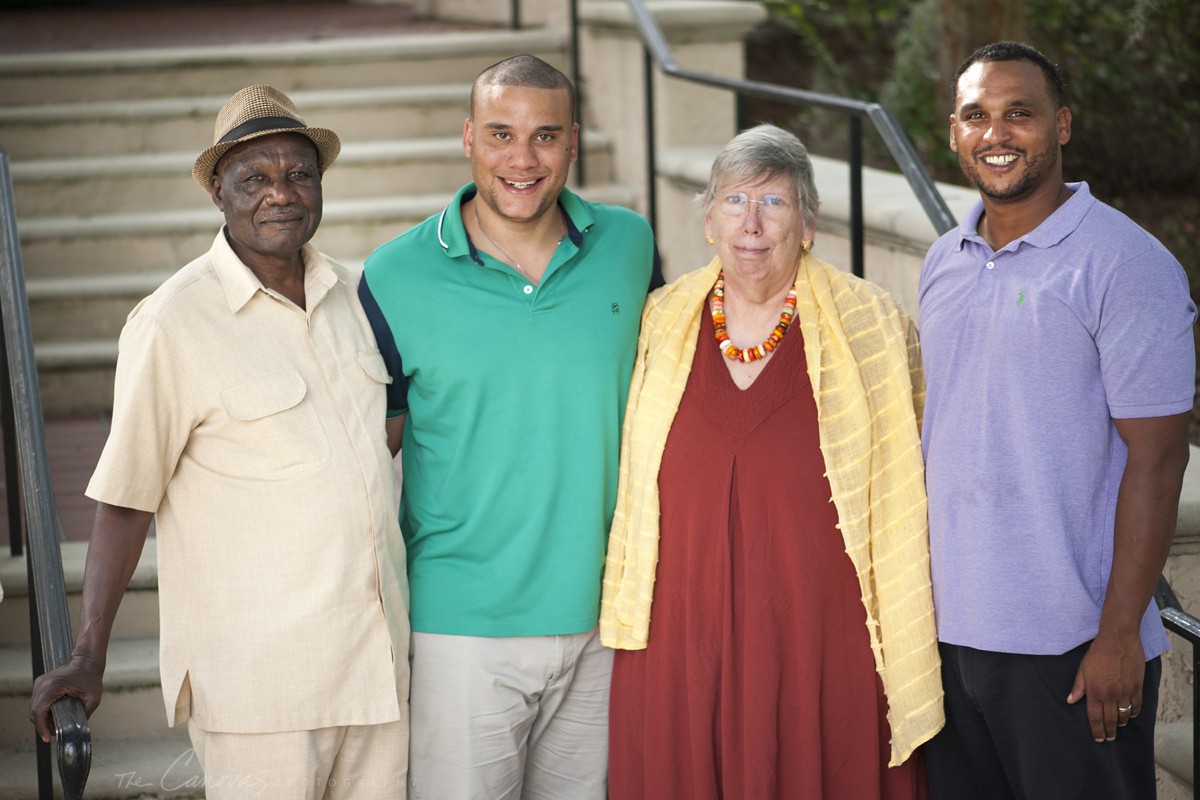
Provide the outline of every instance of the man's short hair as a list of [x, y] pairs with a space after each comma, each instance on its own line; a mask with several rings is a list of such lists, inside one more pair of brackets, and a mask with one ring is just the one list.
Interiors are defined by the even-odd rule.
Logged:
[[473, 118], [477, 89], [486, 86], [502, 86], [545, 89], [565, 89], [568, 94], [571, 116], [575, 117], [576, 99], [574, 86], [566, 75], [540, 58], [525, 53], [501, 61], [483, 70], [478, 76], [472, 86], [470, 96], [470, 113]]
[[983, 62], [996, 62], [1025, 60], [1034, 63], [1044, 74], [1051, 99], [1056, 103], [1058, 108], [1065, 106], [1065, 82], [1059, 67], [1034, 47], [1024, 43], [1005, 40], [982, 46], [977, 49], [961, 63], [955, 73], [951, 87], [953, 100], [956, 104], [958, 83], [963, 73], [976, 63]]

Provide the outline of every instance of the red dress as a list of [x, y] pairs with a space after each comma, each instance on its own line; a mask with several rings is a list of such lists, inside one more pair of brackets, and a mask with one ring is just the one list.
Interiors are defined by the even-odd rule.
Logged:
[[743, 391], [734, 384], [714, 341], [710, 316], [704, 313], [692, 372], [666, 444], [660, 472], [661, 536], [648, 649], [615, 652], [610, 717], [609, 800], [915, 800], [926, 796], [920, 753], [900, 767], [888, 769], [889, 739], [885, 700], [871, 654], [859, 586], [839, 532], [819, 444], [817, 418], [799, 327], [792, 327], [753, 384]]

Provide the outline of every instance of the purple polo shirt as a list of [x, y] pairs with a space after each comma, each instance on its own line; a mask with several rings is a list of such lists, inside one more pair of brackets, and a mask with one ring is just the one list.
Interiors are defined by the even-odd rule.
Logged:
[[[929, 504], [933, 583], [940, 641], [990, 651], [1032, 654], [1061, 654], [1095, 637], [1111, 567], [1116, 499], [1128, 452], [1111, 419], [1168, 416], [1192, 409], [1195, 369], [1192, 327], [1196, 312], [1184, 273], [1176, 259], [1154, 238], [1121, 213], [1092, 197], [1086, 183], [1068, 184], [1074, 195], [1037, 228], [996, 252], [975, 232], [984, 207], [979, 202], [959, 227], [939, 238], [926, 257], [920, 281], [921, 339], [927, 387], [923, 434]], [[1141, 638], [1148, 659], [1166, 650], [1167, 639], [1152, 603], [1142, 621]]]

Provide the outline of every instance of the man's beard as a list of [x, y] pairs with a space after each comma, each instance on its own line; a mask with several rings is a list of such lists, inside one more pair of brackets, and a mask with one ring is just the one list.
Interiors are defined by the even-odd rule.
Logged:
[[977, 168], [976, 164], [988, 151], [971, 155], [969, 159], [960, 152], [959, 157], [960, 166], [966, 176], [984, 196], [996, 201], [1010, 201], [1020, 199], [1033, 191], [1054, 168], [1056, 161], [1056, 153], [1053, 147], [1048, 147], [1039, 151], [1031, 158], [1025, 149], [1009, 147], [1004, 149], [1018, 153], [1026, 161], [1023, 171], [1015, 182], [1003, 188], [993, 188]]

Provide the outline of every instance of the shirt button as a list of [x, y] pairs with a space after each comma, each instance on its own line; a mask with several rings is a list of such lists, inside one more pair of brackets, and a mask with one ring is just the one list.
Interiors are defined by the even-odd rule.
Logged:
[[533, 286], [526, 284], [523, 289], [523, 292], [527, 295], [531, 294], [533, 291]]
[[994, 269], [996, 265], [994, 261], [987, 261], [985, 267], [986, 265], [986, 269], [990, 270]]

